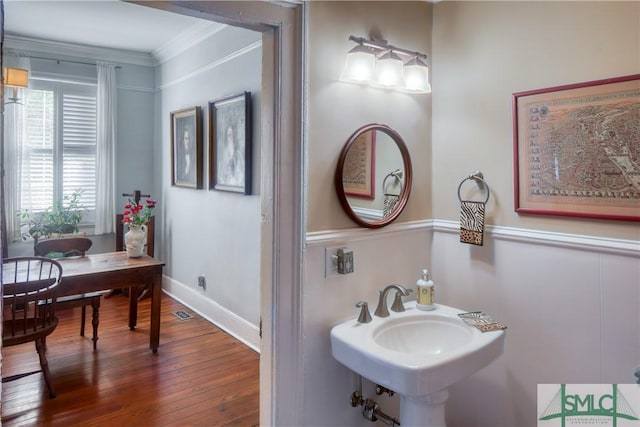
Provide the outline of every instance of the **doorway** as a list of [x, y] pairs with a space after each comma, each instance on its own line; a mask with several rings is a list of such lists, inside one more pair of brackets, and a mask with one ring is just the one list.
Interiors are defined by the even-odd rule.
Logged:
[[260, 425], [300, 425], [299, 409], [302, 405], [302, 325], [300, 284], [302, 279], [303, 202], [302, 121], [302, 53], [303, 49], [302, 26], [303, 4], [262, 2], [155, 2], [135, 1], [140, 4], [242, 27], [262, 32], [263, 63], [262, 94], [262, 159], [261, 294], [262, 332], [260, 366]]

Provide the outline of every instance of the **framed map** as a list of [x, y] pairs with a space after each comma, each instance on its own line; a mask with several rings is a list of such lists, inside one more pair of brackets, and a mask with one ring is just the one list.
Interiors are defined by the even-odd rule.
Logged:
[[513, 94], [514, 168], [515, 211], [519, 213], [569, 216], [617, 220], [640, 221], [640, 74], [523, 92]]
[[376, 140], [375, 131], [369, 131], [361, 134], [353, 143], [346, 156], [343, 171], [342, 182], [345, 194], [349, 196], [370, 199], [375, 199], [375, 148]]

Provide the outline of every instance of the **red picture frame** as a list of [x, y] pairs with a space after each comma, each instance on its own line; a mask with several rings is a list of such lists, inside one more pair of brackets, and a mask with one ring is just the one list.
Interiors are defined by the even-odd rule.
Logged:
[[640, 132], [633, 125], [640, 122], [640, 74], [514, 93], [513, 96], [513, 147], [515, 212], [522, 214], [531, 214], [565, 216], [614, 220], [640, 221]]
[[375, 200], [375, 180], [376, 134], [373, 130], [369, 132], [364, 132], [354, 140], [345, 158], [342, 180], [345, 193], [348, 196]]

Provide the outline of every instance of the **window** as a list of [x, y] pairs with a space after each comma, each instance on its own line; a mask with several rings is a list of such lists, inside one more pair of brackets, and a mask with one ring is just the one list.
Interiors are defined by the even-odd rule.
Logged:
[[80, 187], [83, 191], [80, 203], [88, 210], [84, 215], [83, 222], [92, 222], [95, 217], [96, 185], [96, 85], [40, 80], [31, 80], [29, 93], [26, 102], [26, 131], [21, 178], [20, 209], [25, 210], [41, 211], [52, 205], [55, 200], [62, 200]]

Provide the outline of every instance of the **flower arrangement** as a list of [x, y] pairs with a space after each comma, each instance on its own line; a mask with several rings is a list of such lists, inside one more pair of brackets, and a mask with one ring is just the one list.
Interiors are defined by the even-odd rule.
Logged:
[[156, 205], [156, 201], [151, 199], [147, 199], [144, 206], [143, 205], [130, 200], [124, 207], [123, 216], [123, 223], [128, 225], [139, 226], [147, 224], [152, 216], [152, 212]]

